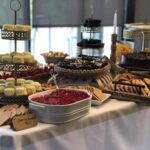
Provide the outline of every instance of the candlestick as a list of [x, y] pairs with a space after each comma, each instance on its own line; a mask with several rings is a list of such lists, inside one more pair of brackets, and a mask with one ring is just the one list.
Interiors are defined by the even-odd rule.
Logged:
[[112, 41], [111, 46], [111, 54], [110, 58], [115, 64], [116, 62], [116, 46], [117, 38], [117, 34], [112, 34], [111, 37], [111, 43]]
[[114, 14], [114, 18], [113, 29], [113, 33], [116, 34], [117, 21], [117, 9]]

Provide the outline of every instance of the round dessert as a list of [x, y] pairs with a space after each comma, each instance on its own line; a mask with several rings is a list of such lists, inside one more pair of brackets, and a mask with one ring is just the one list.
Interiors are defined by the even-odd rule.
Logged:
[[16, 87], [15, 91], [16, 89], [16, 96], [18, 96], [27, 95], [27, 91], [25, 87], [17, 86], [19, 87]]
[[150, 69], [150, 53], [130, 53], [132, 54], [123, 55], [121, 62], [121, 66], [122, 65], [125, 67], [129, 67], [137, 69], [139, 68], [140, 69]]
[[34, 59], [32, 55], [27, 54], [23, 56], [24, 58], [24, 62], [27, 63], [34, 63]]
[[0, 83], [4, 84], [6, 82], [5, 79], [0, 79]]
[[36, 90], [35, 86], [28, 84], [24, 84], [25, 89], [26, 88], [28, 96], [29, 95], [36, 93]]
[[4, 92], [5, 87], [1, 85], [0, 86], [0, 94], [3, 94]]
[[5, 55], [1, 56], [1, 59], [3, 63], [11, 63], [12, 61], [12, 56], [8, 55]]
[[7, 24], [3, 25], [3, 29], [2, 27], [3, 30], [14, 31], [15, 25], [10, 24]]
[[4, 91], [4, 95], [7, 96], [14, 96], [15, 94], [15, 88], [11, 87], [13, 88], [9, 87], [11, 88], [5, 88]]
[[24, 84], [31, 84], [35, 81], [32, 80], [25, 80]]
[[18, 85], [23, 85], [25, 81], [25, 79], [19, 78], [19, 80], [18, 78], [16, 82], [17, 84]]
[[15, 78], [7, 78], [5, 82], [6, 83], [6, 87], [11, 87], [15, 85]]
[[64, 89], [61, 89], [58, 91], [55, 90], [48, 94], [37, 96], [39, 97], [35, 97], [31, 98], [32, 101], [44, 104], [53, 105], [65, 105], [77, 102], [85, 99], [90, 97], [91, 96], [87, 93], [83, 91], [68, 90]]
[[24, 57], [20, 55], [16, 55], [14, 56], [13, 57], [13, 63], [23, 64], [24, 62]]
[[38, 82], [34, 82], [30, 85], [35, 86], [35, 88], [37, 92], [42, 91], [42, 88], [40, 83]]

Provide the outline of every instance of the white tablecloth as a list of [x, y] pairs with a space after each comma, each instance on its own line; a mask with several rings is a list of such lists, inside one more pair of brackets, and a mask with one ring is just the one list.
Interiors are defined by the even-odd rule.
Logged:
[[0, 150], [149, 150], [150, 148], [150, 117], [149, 119], [150, 113], [150, 107], [142, 107], [132, 102], [119, 101], [113, 99], [97, 107], [92, 107], [88, 115], [82, 118], [72, 122], [66, 124], [60, 125], [45, 124], [39, 123], [38, 126], [28, 129], [17, 132], [11, 130], [8, 125], [0, 128]]

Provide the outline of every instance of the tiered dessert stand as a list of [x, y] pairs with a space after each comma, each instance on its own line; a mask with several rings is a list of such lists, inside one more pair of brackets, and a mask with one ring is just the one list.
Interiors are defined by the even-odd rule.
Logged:
[[[95, 20], [98, 21], [99, 21], [99, 24], [97, 25], [91, 25], [90, 22], [91, 20], [95, 21], [93, 20], [95, 19], [89, 19], [89, 23], [88, 25], [88, 20], [86, 20], [86, 24], [84, 23], [82, 27], [81, 25], [81, 42], [79, 42], [77, 43], [78, 49], [78, 56], [84, 55], [93, 56], [101, 56], [104, 45], [105, 44], [100, 42], [102, 41], [98, 39], [96, 39], [96, 34], [100, 34], [100, 24], [100, 20]], [[86, 33], [88, 35], [88, 39], [87, 37], [85, 38]]]
[[[14, 40], [14, 52], [17, 52], [17, 41], [20, 40], [30, 40], [30, 31], [15, 31], [3, 30], [2, 28], [1, 34], [1, 38], [7, 40]], [[0, 62], [0, 69], [1, 71], [5, 71], [14, 72], [15, 84], [16, 86], [17, 77], [17, 73], [21, 71], [25, 71], [33, 68], [36, 64], [35, 63], [31, 63], [25, 64], [27, 63], [22, 64], [16, 63], [8, 63]], [[2, 104], [17, 103], [22, 104], [27, 103], [27, 96], [19, 96], [9, 97], [2, 95], [0, 98], [0, 104]], [[16, 25], [17, 21], [17, 13], [21, 8], [21, 4], [19, 0], [11, 0], [10, 5], [11, 10], [14, 12], [14, 25]]]

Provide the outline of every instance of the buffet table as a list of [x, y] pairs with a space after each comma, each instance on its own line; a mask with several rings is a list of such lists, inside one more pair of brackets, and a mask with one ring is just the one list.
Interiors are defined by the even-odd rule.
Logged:
[[150, 113], [150, 110], [148, 106], [142, 106], [138, 105], [133, 102], [129, 102], [114, 100], [116, 99], [111, 99], [104, 103], [100, 106], [96, 107], [92, 107], [88, 115], [82, 118], [66, 124], [58, 125], [47, 124], [39, 123], [38, 126], [28, 129], [16, 132], [12, 130], [7, 126], [0, 127], [0, 150], [42, 150], [40, 149], [47, 150], [107, 150], [149, 150], [150, 144], [149, 140], [150, 138], [150, 127], [149, 129], [150, 121], [149, 117]]

